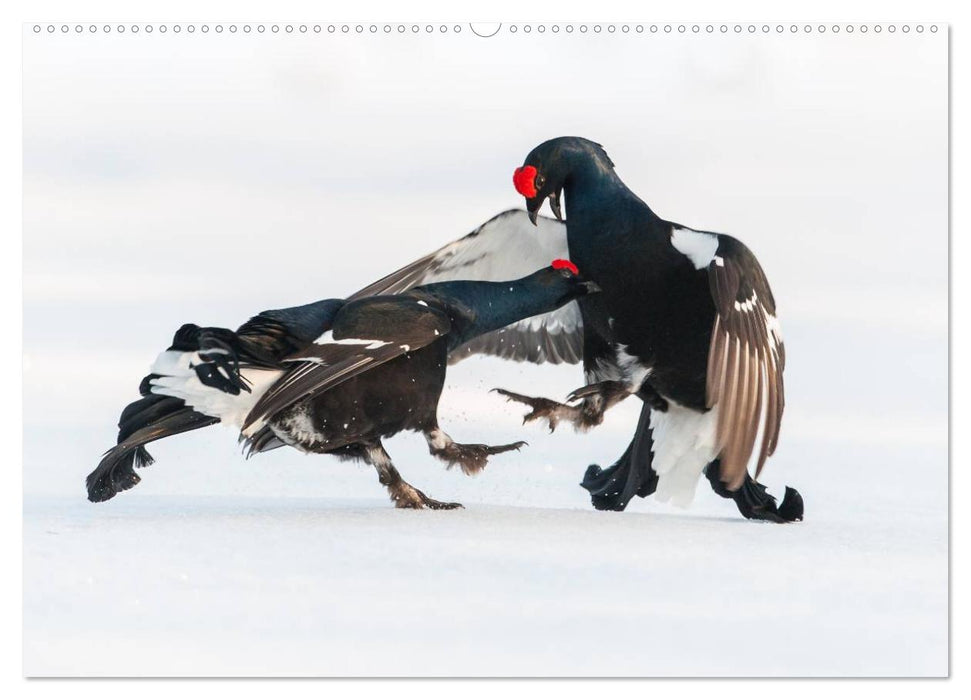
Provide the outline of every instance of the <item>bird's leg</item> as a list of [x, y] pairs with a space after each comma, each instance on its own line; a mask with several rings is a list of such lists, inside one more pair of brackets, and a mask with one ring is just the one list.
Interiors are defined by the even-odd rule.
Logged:
[[374, 466], [378, 473], [380, 483], [387, 488], [391, 499], [397, 508], [421, 509], [425, 508], [449, 510], [464, 507], [459, 503], [448, 503], [429, 498], [422, 492], [405, 481], [394, 466], [390, 457], [381, 444], [377, 442], [366, 446], [364, 453], [365, 461]]
[[450, 436], [436, 426], [424, 432], [431, 454], [436, 457], [446, 462], [449, 468], [457, 464], [466, 475], [474, 475], [485, 467], [490, 456], [514, 450], [518, 450], [528, 443], [521, 441], [503, 445], [493, 446], [482, 444], [463, 444], [454, 442]]
[[653, 409], [662, 412], [666, 412], [669, 407], [668, 401], [653, 388], [646, 380], [641, 386], [636, 393], [642, 400], [642, 401]]
[[494, 390], [512, 401], [523, 403], [533, 409], [524, 418], [523, 423], [545, 418], [552, 433], [561, 421], [572, 422], [575, 430], [584, 431], [601, 424], [606, 411], [630, 395], [630, 390], [624, 382], [606, 381], [588, 385], [576, 390], [569, 395], [567, 400], [571, 402], [579, 400], [580, 404], [572, 405], [557, 402], [549, 399], [529, 397], [502, 389]]
[[787, 486], [782, 503], [777, 506], [775, 498], [767, 492], [766, 487], [753, 479], [747, 473], [743, 484], [735, 491], [729, 490], [719, 477], [720, 463], [718, 459], [706, 465], [705, 473], [715, 493], [724, 498], [733, 499], [740, 513], [746, 518], [781, 523], [799, 521], [803, 520], [803, 499], [797, 490]]

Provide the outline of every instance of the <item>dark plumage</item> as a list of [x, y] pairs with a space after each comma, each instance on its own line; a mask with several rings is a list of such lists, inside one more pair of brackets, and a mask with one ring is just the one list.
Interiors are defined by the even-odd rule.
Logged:
[[[566, 193], [567, 235], [570, 255], [603, 290], [603, 295], [579, 301], [584, 331], [584, 366], [590, 387], [582, 393], [583, 406], [545, 406], [539, 414], [590, 424], [588, 415], [621, 399], [632, 392], [645, 399], [644, 413], [631, 447], [612, 469], [590, 468], [584, 481], [598, 507], [623, 509], [631, 496], [655, 490], [676, 500], [689, 498], [703, 470], [715, 475], [715, 491], [735, 499], [745, 517], [781, 520], [772, 496], [749, 486], [747, 465], [754, 452], [756, 478], [777, 444], [784, 403], [782, 374], [786, 357], [768, 281], [754, 255], [739, 241], [727, 235], [693, 230], [660, 218], [621, 181], [603, 147], [584, 138], [564, 137], [545, 142], [531, 151], [514, 178], [532, 220], [547, 199], [558, 214], [561, 193]], [[782, 509], [790, 517], [798, 494], [790, 489]], [[653, 449], [639, 447], [649, 433]], [[534, 406], [530, 398], [512, 397]], [[801, 499], [796, 517], [802, 516]]]
[[[546, 419], [552, 429], [562, 420], [584, 430], [600, 424], [607, 409], [635, 393], [644, 403], [634, 438], [619, 460], [606, 470], [591, 464], [582, 481], [597, 509], [623, 510], [632, 497], [651, 495], [687, 506], [703, 473], [717, 494], [733, 499], [745, 517], [777, 521], [802, 519], [802, 500], [791, 488], [780, 506], [746, 471], [750, 456], [754, 458], [756, 475], [777, 444], [784, 402], [782, 375], [785, 357], [772, 291], [753, 253], [731, 236], [695, 230], [661, 219], [621, 181], [603, 147], [583, 138], [555, 138], [534, 149], [514, 175], [514, 185], [526, 199], [527, 209], [502, 212], [467, 235], [393, 272], [364, 290], [370, 294], [397, 293], [419, 284], [461, 276], [468, 279], [499, 279], [545, 259], [552, 250], [559, 257], [570, 257], [605, 292], [566, 305], [553, 313], [481, 337], [459, 353], [482, 352], [520, 361], [575, 363], [582, 358], [587, 385], [571, 393], [567, 404], [501, 390], [507, 397], [531, 406], [525, 420]], [[566, 192], [566, 223], [537, 215], [546, 200], [559, 220], [561, 193]]]
[[[272, 370], [281, 368], [281, 360], [293, 351], [310, 343], [329, 327], [335, 314], [345, 303], [339, 299], [331, 299], [289, 309], [265, 311], [252, 318], [235, 332], [220, 328], [202, 328], [194, 324], [185, 324], [175, 334], [167, 353], [198, 355], [191, 369], [201, 385], [230, 395], [249, 394], [250, 388], [240, 373], [241, 366]], [[154, 460], [144, 445], [162, 438], [219, 423], [221, 418], [195, 411], [180, 398], [151, 392], [153, 383], [161, 375], [151, 374], [142, 379], [139, 389], [142, 398], [126, 406], [119, 420], [119, 432], [116, 446], [107, 452], [86, 481], [89, 501], [103, 502], [141, 482], [134, 469], [154, 464]]]
[[456, 444], [438, 425], [437, 406], [444, 382], [449, 353], [482, 335], [529, 317], [551, 311], [598, 288], [557, 263], [521, 279], [503, 283], [458, 281], [428, 284], [401, 295], [328, 300], [290, 309], [263, 312], [235, 331], [185, 325], [142, 383], [143, 397], [122, 412], [118, 445], [108, 452], [88, 479], [89, 500], [105, 500], [139, 482], [132, 467], [152, 463], [143, 445], [156, 439], [222, 421], [239, 426], [250, 455], [288, 444], [304, 451], [360, 459], [374, 466], [398, 508], [456, 508], [459, 504], [435, 501], [402, 480], [380, 440], [403, 430], [423, 431], [432, 454], [470, 474], [482, 469], [490, 455], [520, 448], [524, 442], [496, 446]]

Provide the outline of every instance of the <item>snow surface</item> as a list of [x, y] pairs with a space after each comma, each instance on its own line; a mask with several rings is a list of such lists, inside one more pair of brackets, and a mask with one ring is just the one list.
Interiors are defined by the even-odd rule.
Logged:
[[868, 526], [823, 517], [833, 506], [813, 511], [814, 522], [786, 528], [745, 523], [730, 514], [602, 514], [588, 511], [476, 505], [461, 512], [401, 512], [379, 501], [299, 498], [205, 498], [147, 497], [100, 509], [61, 500], [32, 503], [28, 509], [25, 671], [31, 675], [504, 675], [942, 675], [947, 672], [946, 545], [932, 513], [909, 523], [886, 526], [871, 512]]
[[[461, 415], [481, 375], [499, 361], [471, 360], [451, 370], [463, 383], [451, 385], [443, 401], [444, 426], [456, 439], [497, 441], [523, 436], [533, 443], [521, 453], [499, 456], [476, 479], [443, 469], [425, 451], [423, 438], [409, 434], [388, 442], [405, 478], [436, 498], [463, 500], [467, 509], [454, 512], [396, 511], [368, 467], [281, 450], [246, 461], [235, 455], [231, 431], [215, 428], [156, 444], [157, 464], [142, 471], [142, 484], [97, 506], [83, 500], [79, 463], [61, 485], [70, 495], [40, 488], [25, 498], [24, 671], [29, 675], [526, 675], [946, 675], [948, 668], [947, 474], [944, 444], [894, 445], [889, 449], [850, 440], [822, 442], [811, 431], [800, 438], [798, 411], [778, 458], [770, 461], [763, 479], [777, 495], [787, 482], [801, 489], [807, 504], [806, 522], [783, 526], [747, 522], [702, 482], [694, 507], [687, 511], [636, 498], [626, 513], [596, 513], [577, 484], [587, 462], [620, 452], [637, 415], [635, 403], [622, 404], [599, 430], [584, 436], [560, 429], [551, 437], [540, 427], [517, 428], [519, 412], [482, 389], [474, 421]], [[577, 371], [572, 368], [542, 368], [527, 375], [540, 391]], [[926, 465], [920, 479], [913, 479], [913, 465]]]

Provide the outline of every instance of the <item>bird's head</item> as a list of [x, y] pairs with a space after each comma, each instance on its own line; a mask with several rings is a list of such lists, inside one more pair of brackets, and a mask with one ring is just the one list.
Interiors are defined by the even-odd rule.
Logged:
[[532, 283], [551, 292], [550, 296], [555, 298], [557, 306], [582, 296], [600, 292], [601, 288], [594, 282], [583, 277], [577, 267], [571, 260], [558, 259], [553, 261], [549, 266], [538, 271], [528, 278]]
[[529, 153], [522, 166], [516, 169], [513, 176], [513, 182], [517, 192], [526, 198], [527, 212], [534, 226], [544, 201], [548, 199], [551, 209], [558, 220], [563, 220], [560, 199], [563, 189], [570, 177], [580, 169], [592, 169], [612, 172], [613, 164], [603, 148], [595, 142], [579, 137], [559, 137], [540, 144]]

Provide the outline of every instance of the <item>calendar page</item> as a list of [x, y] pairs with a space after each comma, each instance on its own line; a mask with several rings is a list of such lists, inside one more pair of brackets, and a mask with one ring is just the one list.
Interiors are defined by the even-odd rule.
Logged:
[[30, 676], [724, 677], [948, 676], [949, 430], [949, 28], [945, 23], [778, 21], [697, 23], [171, 22], [37, 21], [23, 27], [24, 674]]

